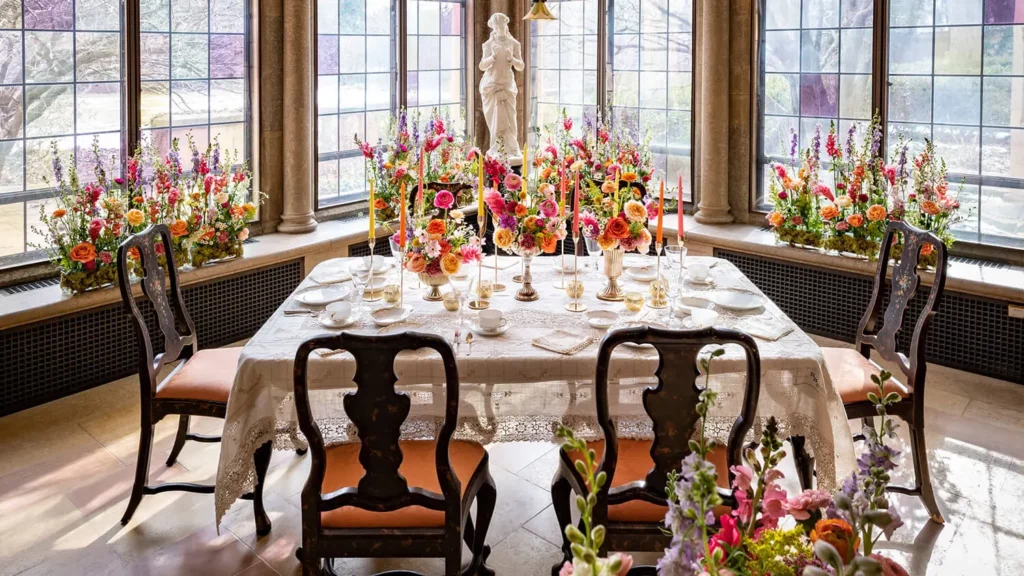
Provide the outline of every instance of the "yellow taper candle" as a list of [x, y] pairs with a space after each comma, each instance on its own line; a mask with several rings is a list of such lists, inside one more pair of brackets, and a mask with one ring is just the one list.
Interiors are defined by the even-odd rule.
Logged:
[[375, 193], [373, 180], [369, 180], [369, 230], [368, 235], [371, 240], [375, 238]]

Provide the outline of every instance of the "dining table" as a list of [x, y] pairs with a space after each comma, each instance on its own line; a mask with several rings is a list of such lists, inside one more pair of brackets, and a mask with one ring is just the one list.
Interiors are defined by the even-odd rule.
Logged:
[[[228, 403], [216, 481], [215, 505], [217, 525], [234, 502], [258, 486], [255, 455], [261, 450], [302, 450], [307, 446], [299, 430], [293, 401], [295, 353], [309, 338], [340, 333], [383, 334], [411, 331], [438, 334], [454, 344], [460, 385], [459, 420], [455, 437], [489, 443], [520, 441], [552, 441], [558, 425], [568, 426], [585, 439], [602, 438], [596, 419], [593, 383], [600, 341], [609, 329], [592, 327], [588, 311], [609, 311], [618, 316], [610, 329], [644, 324], [677, 329], [694, 328], [685, 306], [645, 307], [630, 314], [622, 302], [601, 301], [597, 296], [607, 280], [594, 261], [580, 258], [573, 274], [561, 270], [573, 256], [533, 257], [531, 271], [538, 300], [526, 302], [515, 299], [522, 264], [518, 258], [488, 256], [485, 265], [463, 265], [463, 272], [507, 286], [487, 299], [489, 309], [501, 310], [508, 326], [497, 335], [479, 331], [477, 312], [464, 305], [461, 313], [447, 310], [443, 302], [424, 300], [428, 287], [387, 258], [370, 286], [395, 285], [402, 287], [400, 305], [411, 309], [402, 322], [383, 327], [374, 322], [370, 312], [389, 306], [371, 289], [376, 301], [355, 298], [358, 315], [344, 328], [331, 327], [322, 305], [302, 304], [311, 295], [341, 297], [352, 290], [351, 272], [370, 263], [362, 258], [337, 258], [318, 264], [243, 348]], [[741, 330], [755, 337], [761, 361], [760, 392], [753, 436], [773, 417], [782, 437], [801, 437], [814, 457], [817, 487], [830, 491], [855, 466], [853, 442], [843, 403], [828, 374], [821, 348], [728, 260], [693, 256], [675, 262], [663, 257], [658, 264], [662, 275], [682, 296], [706, 299], [717, 314], [713, 326]], [[649, 346], [619, 346], [613, 353], [609, 371], [611, 412], [620, 438], [652, 439], [651, 423], [642, 403], [643, 391], [656, 382], [657, 352]], [[440, 427], [444, 411], [444, 367], [436, 351], [402, 351], [395, 359], [396, 389], [410, 396], [412, 407], [401, 433], [405, 439], [431, 438]], [[354, 390], [355, 359], [343, 350], [319, 350], [310, 356], [307, 376], [314, 416], [328, 443], [359, 441], [343, 407], [342, 397]], [[740, 347], [727, 344], [724, 355], [714, 359], [708, 383], [719, 395], [705, 425], [709, 436], [723, 442], [742, 406], [746, 363]], [[620, 283], [625, 291], [642, 294], [650, 301], [649, 281], [655, 257], [630, 253]], [[754, 310], [738, 311], [715, 304], [728, 294], [753, 295], [762, 304]], [[568, 311], [565, 285], [575, 278], [583, 283], [585, 312]], [[695, 282], [688, 270], [697, 264], [711, 273], [704, 282]], [[572, 350], [551, 351], [543, 342], [573, 342]]]

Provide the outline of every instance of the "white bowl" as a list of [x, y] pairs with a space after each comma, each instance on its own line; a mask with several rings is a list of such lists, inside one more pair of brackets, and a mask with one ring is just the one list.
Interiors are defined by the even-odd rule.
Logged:
[[586, 313], [589, 325], [596, 329], [603, 330], [607, 330], [617, 322], [619, 316], [616, 312], [607, 310], [594, 310]]
[[719, 314], [716, 311], [699, 308], [695, 308], [691, 310], [690, 321], [694, 329], [700, 329], [712, 327], [719, 318]]
[[412, 309], [410, 306], [402, 306], [404, 307], [386, 308], [381, 308], [371, 313], [371, 318], [375, 324], [382, 327], [397, 324], [406, 320], [410, 316]]

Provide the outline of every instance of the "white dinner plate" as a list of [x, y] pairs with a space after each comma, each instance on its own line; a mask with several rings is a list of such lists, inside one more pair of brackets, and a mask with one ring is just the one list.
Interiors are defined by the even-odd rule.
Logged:
[[410, 306], [402, 306], [404, 307], [386, 308], [381, 308], [371, 313], [371, 318], [376, 325], [383, 327], [389, 326], [403, 322], [410, 316], [412, 309]]
[[619, 316], [616, 312], [607, 310], [594, 310], [586, 313], [589, 325], [595, 329], [606, 330], [615, 324], [618, 320]]
[[689, 273], [684, 276], [684, 281], [695, 285], [702, 286], [712, 286], [716, 283], [711, 276], [707, 276], [704, 280], [698, 280], [692, 277]]
[[755, 294], [743, 292], [721, 291], [711, 295], [712, 301], [717, 305], [728, 310], [739, 311], [747, 311], [756, 309], [762, 307], [764, 303], [763, 299], [759, 296]]
[[350, 290], [348, 286], [334, 285], [328, 285], [321, 287], [311, 289], [296, 295], [296, 300], [303, 304], [313, 306], [323, 306], [338, 301], [342, 300], [349, 296]]
[[341, 329], [349, 326], [355, 323], [356, 319], [356, 315], [354, 313], [350, 313], [348, 317], [340, 322], [336, 321], [325, 311], [319, 317], [319, 322], [323, 327], [331, 329]]
[[496, 329], [486, 329], [480, 326], [478, 321], [474, 321], [470, 323], [470, 328], [474, 333], [484, 337], [491, 337], [498, 336], [506, 332], [510, 325], [507, 321]]

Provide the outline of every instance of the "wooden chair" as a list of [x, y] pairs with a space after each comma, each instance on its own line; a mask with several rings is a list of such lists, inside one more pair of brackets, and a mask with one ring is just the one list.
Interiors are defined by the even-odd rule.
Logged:
[[[340, 557], [444, 557], [446, 575], [494, 575], [484, 562], [490, 551], [484, 542], [495, 506], [496, 488], [489, 471], [487, 452], [479, 442], [451, 441], [458, 421], [459, 377], [452, 347], [439, 336], [409, 332], [382, 336], [366, 336], [347, 333], [310, 339], [300, 346], [295, 359], [295, 403], [300, 429], [308, 440], [312, 459], [309, 475], [302, 492], [302, 547], [298, 552], [306, 576], [320, 573], [320, 559]], [[410, 412], [410, 397], [395, 390], [394, 357], [403, 350], [431, 349], [441, 354], [446, 376], [445, 418], [435, 440], [400, 440], [400, 428]], [[307, 364], [310, 353], [321, 348], [347, 351], [356, 358], [355, 391], [343, 397], [344, 410], [356, 428], [361, 442], [327, 446], [312, 414], [307, 385]], [[464, 571], [461, 565], [463, 539], [473, 552], [473, 559]], [[476, 527], [469, 517], [473, 500], [477, 501]]]
[[[740, 345], [746, 356], [746, 382], [741, 414], [733, 423], [726, 449], [717, 448], [708, 457], [717, 467], [722, 496], [728, 506], [736, 505], [728, 486], [732, 475], [728, 468], [740, 463], [744, 438], [752, 427], [759, 396], [760, 380], [760, 356], [754, 340], [746, 334], [732, 330], [711, 328], [695, 331], [677, 331], [648, 327], [614, 330], [601, 341], [595, 379], [595, 395], [598, 420], [605, 440], [587, 443], [597, 454], [599, 469], [607, 473], [607, 482], [599, 493], [593, 517], [595, 525], [603, 524], [608, 532], [601, 551], [662, 551], [671, 541], [662, 531], [667, 508], [666, 485], [669, 472], [680, 470], [682, 461], [690, 452], [689, 443], [701, 421], [696, 409], [701, 391], [697, 380], [703, 380], [697, 362], [700, 351], [707, 346]], [[643, 405], [653, 424], [654, 440], [618, 440], [609, 409], [608, 371], [613, 350], [623, 343], [650, 344], [657, 350], [660, 363], [655, 374], [658, 384], [643, 391]], [[562, 535], [564, 560], [571, 560], [570, 544], [563, 530], [571, 521], [570, 503], [572, 492], [586, 496], [587, 490], [584, 479], [575, 468], [574, 461], [583, 456], [560, 451], [560, 461], [551, 489], [553, 504]], [[552, 567], [552, 575], [558, 575], [562, 562]], [[716, 517], [727, 510], [716, 511]]]
[[[944, 288], [947, 264], [947, 252], [944, 243], [934, 234], [914, 227], [904, 222], [889, 222], [875, 277], [871, 301], [860, 323], [856, 338], [856, 349], [823, 348], [827, 369], [843, 400], [848, 417], [869, 419], [877, 415], [874, 407], [866, 395], [877, 387], [869, 378], [882, 370], [870, 357], [872, 348], [883, 358], [897, 365], [905, 378], [902, 382], [892, 379], [885, 390], [896, 392], [905, 400], [889, 408], [889, 413], [904, 420], [909, 426], [916, 485], [912, 487], [890, 487], [891, 492], [919, 496], [935, 522], [944, 523], [937, 505], [930, 479], [924, 429], [924, 392], [927, 366], [925, 352], [929, 324], [937, 310]], [[937, 255], [937, 264], [930, 291], [914, 326], [908, 357], [898, 351], [897, 337], [902, 327], [908, 306], [917, 292], [921, 279], [917, 267], [920, 250], [929, 245]], [[888, 306], [882, 312], [883, 288], [887, 278], [891, 250], [898, 233], [902, 237], [903, 245], [900, 261], [893, 267]], [[807, 462], [797, 462], [801, 466], [807, 468]], [[881, 315], [882, 327], [876, 326]]]
[[[166, 464], [173, 465], [187, 440], [202, 442], [220, 442], [220, 437], [195, 434], [188, 432], [190, 416], [225, 417], [227, 404], [241, 350], [237, 348], [198, 350], [198, 339], [194, 325], [185, 307], [175, 266], [170, 233], [166, 225], [161, 224], [149, 227], [126, 240], [118, 249], [119, 286], [123, 303], [132, 319], [139, 345], [139, 378], [141, 401], [141, 430], [135, 478], [127, 509], [120, 522], [124, 525], [130, 521], [143, 496], [169, 491], [180, 491], [209, 494], [214, 492], [216, 486], [187, 483], [167, 483], [154, 486], [147, 485], [155, 425], [166, 416], [179, 415], [179, 428]], [[164, 342], [164, 352], [155, 355], [149, 328], [132, 292], [129, 264], [134, 255], [146, 275], [141, 281], [143, 294], [152, 303]], [[262, 497], [263, 483], [271, 454], [269, 442], [255, 453], [257, 484], [255, 493], [243, 497], [254, 500], [257, 534], [264, 535], [271, 530], [271, 522], [265, 512]], [[164, 366], [177, 360], [183, 360], [166, 378], [158, 382], [158, 374]], [[167, 267], [161, 266], [154, 245], [163, 244]]]

